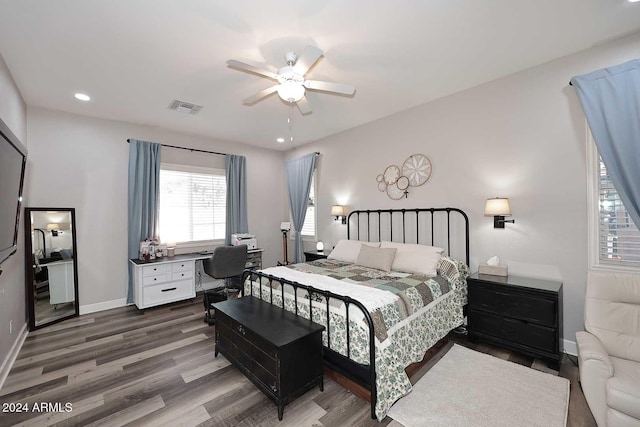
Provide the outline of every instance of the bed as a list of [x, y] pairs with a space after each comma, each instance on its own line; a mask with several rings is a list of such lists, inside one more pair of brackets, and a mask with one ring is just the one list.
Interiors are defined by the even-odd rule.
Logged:
[[466, 278], [469, 274], [469, 227], [467, 215], [458, 208], [419, 208], [411, 209], [358, 210], [350, 213], [347, 222], [347, 239], [339, 242], [328, 259], [245, 272], [243, 294], [254, 296], [325, 326], [323, 337], [325, 363], [329, 368], [369, 391], [371, 403], [371, 417], [382, 420], [393, 403], [411, 390], [411, 384], [405, 370], [407, 366], [422, 360], [428, 350], [463, 322], [463, 310], [467, 299]]

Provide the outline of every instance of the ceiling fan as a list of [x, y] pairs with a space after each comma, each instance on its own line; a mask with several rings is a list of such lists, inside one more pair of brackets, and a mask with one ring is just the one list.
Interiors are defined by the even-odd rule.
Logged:
[[299, 58], [295, 52], [286, 52], [285, 59], [287, 65], [279, 69], [276, 73], [266, 70], [257, 68], [251, 65], [235, 60], [228, 60], [227, 65], [232, 68], [252, 73], [275, 80], [278, 84], [265, 89], [250, 97], [243, 100], [243, 104], [252, 105], [275, 92], [285, 101], [296, 104], [302, 114], [309, 114], [311, 110], [305, 95], [305, 90], [328, 92], [346, 95], [353, 95], [356, 89], [352, 85], [305, 79], [305, 75], [323, 54], [322, 50], [308, 44]]

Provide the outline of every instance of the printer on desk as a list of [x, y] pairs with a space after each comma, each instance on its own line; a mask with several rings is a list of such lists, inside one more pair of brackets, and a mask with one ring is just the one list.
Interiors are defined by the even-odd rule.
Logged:
[[257, 241], [255, 235], [247, 233], [240, 233], [236, 234], [231, 234], [231, 245], [235, 246], [242, 245], [247, 245], [247, 250], [257, 249]]

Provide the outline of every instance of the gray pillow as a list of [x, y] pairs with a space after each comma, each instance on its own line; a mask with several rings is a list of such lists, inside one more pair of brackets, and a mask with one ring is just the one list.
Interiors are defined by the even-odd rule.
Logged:
[[397, 248], [379, 248], [362, 245], [355, 263], [357, 265], [373, 268], [388, 272], [390, 271], [396, 254]]

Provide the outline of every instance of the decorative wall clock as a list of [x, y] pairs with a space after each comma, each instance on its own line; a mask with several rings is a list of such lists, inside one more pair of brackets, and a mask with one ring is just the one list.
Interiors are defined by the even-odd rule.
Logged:
[[416, 187], [421, 185], [428, 181], [431, 174], [432, 166], [428, 157], [422, 154], [414, 154], [405, 160], [402, 169], [402, 175], [408, 178], [411, 186]]

